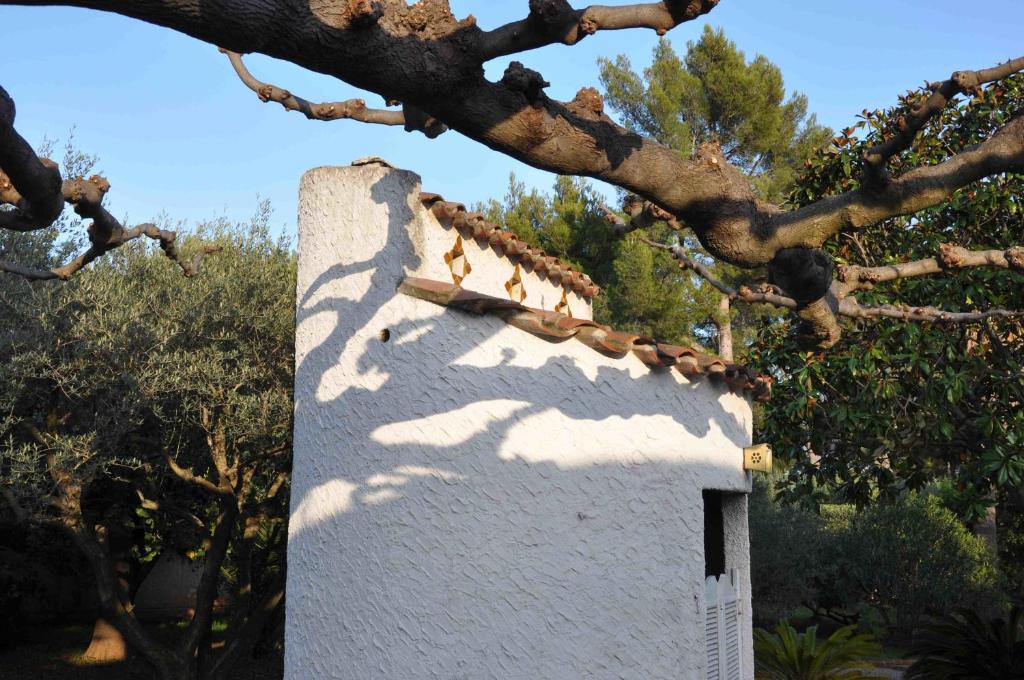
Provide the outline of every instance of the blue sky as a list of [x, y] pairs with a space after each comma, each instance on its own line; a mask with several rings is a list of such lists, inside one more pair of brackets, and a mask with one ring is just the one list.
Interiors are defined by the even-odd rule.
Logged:
[[[106, 205], [131, 222], [147, 221], [162, 213], [190, 222], [220, 216], [243, 220], [254, 212], [258, 196], [272, 199], [277, 227], [294, 232], [298, 178], [310, 167], [345, 164], [361, 156], [378, 155], [422, 175], [424, 188], [468, 204], [503, 194], [511, 170], [532, 186], [548, 189], [554, 177], [500, 155], [451, 131], [432, 141], [416, 133], [348, 121], [316, 122], [259, 100], [237, 80], [226, 59], [214, 47], [163, 29], [104, 13], [77, 9], [0, 6], [0, 82], [17, 101], [19, 131], [35, 144], [45, 136], [63, 137], [73, 125], [79, 147], [100, 157], [100, 169], [113, 184]], [[704, 20], [683, 25], [668, 35], [681, 53], [706, 23], [721, 27], [750, 57], [760, 52], [781, 67], [788, 89], [805, 92], [820, 121], [836, 129], [851, 124], [860, 110], [894, 104], [896, 95], [927, 80], [946, 78], [953, 70], [983, 68], [1024, 53], [1024, 0], [978, 0], [976, 12], [959, 0], [863, 0], [853, 3], [830, 0], [723, 0]], [[637, 69], [647, 65], [656, 39], [652, 31], [599, 32], [575, 47], [553, 46], [514, 57], [542, 73], [552, 83], [548, 95], [569, 100], [581, 86], [598, 84], [596, 58], [626, 53]], [[263, 57], [251, 56], [247, 61], [254, 75], [315, 101], [364, 96], [372, 107], [382, 102], [341, 82]], [[527, 0], [451, 0], [455, 15], [475, 14], [481, 27], [490, 28], [524, 16]], [[489, 63], [488, 76], [498, 79], [509, 59]]]

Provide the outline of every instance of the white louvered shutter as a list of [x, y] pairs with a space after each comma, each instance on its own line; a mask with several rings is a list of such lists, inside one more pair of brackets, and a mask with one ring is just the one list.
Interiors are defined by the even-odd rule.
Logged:
[[731, 570], [729, 574], [718, 577], [708, 576], [705, 582], [705, 616], [704, 620], [706, 663], [706, 680], [742, 680], [742, 663], [740, 606], [738, 570]]

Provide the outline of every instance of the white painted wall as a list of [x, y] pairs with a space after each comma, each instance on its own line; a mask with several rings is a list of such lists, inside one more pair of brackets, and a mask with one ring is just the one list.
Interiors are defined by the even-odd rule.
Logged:
[[[295, 446], [287, 599], [286, 678], [351, 680], [435, 678], [447, 680], [688, 679], [702, 677], [703, 645], [700, 610], [704, 583], [701, 488], [748, 491], [741, 448], [750, 443], [751, 413], [747, 400], [706, 379], [689, 382], [675, 370], [653, 371], [632, 356], [610, 358], [571, 339], [557, 344], [531, 335], [494, 318], [471, 316], [395, 292], [406, 274], [451, 281], [434, 243], [451, 237], [418, 202], [418, 176], [380, 166], [312, 169], [303, 178], [300, 191]], [[727, 560], [749, 572], [744, 518], [742, 532], [727, 539]], [[491, 292], [470, 277], [465, 287]]]
[[726, 573], [733, 569], [737, 569], [739, 573], [739, 588], [744, 602], [741, 617], [743, 639], [746, 643], [742, 649], [742, 666], [745, 678], [753, 678], [754, 659], [752, 641], [753, 630], [751, 602], [750, 598], [751, 590], [750, 556], [748, 526], [748, 495], [744, 494], [725, 494], [723, 501], [723, 518], [725, 538], [725, 555]]

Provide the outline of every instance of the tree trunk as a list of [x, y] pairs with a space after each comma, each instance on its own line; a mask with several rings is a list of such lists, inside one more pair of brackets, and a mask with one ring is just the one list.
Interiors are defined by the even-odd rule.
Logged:
[[102, 617], [95, 621], [91, 642], [87, 650], [83, 653], [83, 658], [93, 662], [115, 663], [127, 660], [127, 643], [118, 629]]
[[718, 336], [718, 354], [724, 361], [734, 361], [733, 346], [733, 339], [730, 315], [730, 300], [728, 296], [722, 295], [719, 300], [718, 311], [715, 317], [715, 324]]
[[[112, 564], [119, 597], [124, 602], [130, 602], [133, 598], [135, 588], [132, 587], [132, 566], [130, 560], [130, 552], [132, 545], [131, 537], [116, 527], [102, 529], [101, 534], [110, 560]], [[110, 621], [100, 616], [95, 622], [91, 643], [82, 656], [91, 661], [111, 663], [125, 661], [128, 657], [127, 642], [122, 634]]]

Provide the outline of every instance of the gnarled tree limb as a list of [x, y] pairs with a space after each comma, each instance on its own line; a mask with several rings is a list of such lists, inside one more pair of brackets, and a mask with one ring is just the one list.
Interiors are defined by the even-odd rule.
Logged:
[[229, 549], [235, 521], [237, 517], [237, 508], [233, 501], [221, 500], [221, 511], [212, 525], [212, 532], [204, 542], [204, 560], [202, 570], [196, 592], [196, 612], [177, 646], [178, 654], [185, 658], [192, 658], [197, 654], [204, 636], [208, 635], [213, 621], [213, 610], [220, 570]]
[[[941, 165], [914, 170], [879, 191], [860, 189], [790, 212], [758, 201], [744, 175], [713, 149], [703, 149], [689, 159], [615, 124], [587, 89], [570, 102], [552, 101], [517, 77], [494, 83], [484, 79], [482, 64], [497, 54], [508, 52], [508, 41], [480, 29], [473, 18], [457, 20], [442, 0], [411, 4], [398, 0], [311, 3], [307, 0], [203, 0], [203, 12], [195, 12], [192, 0], [67, 0], [61, 3], [112, 11], [173, 28], [238, 53], [261, 52], [327, 74], [422, 111], [462, 134], [533, 166], [562, 174], [589, 176], [615, 184], [660, 207], [691, 227], [711, 256], [746, 268], [767, 264], [781, 248], [816, 248], [843, 228], [866, 226], [937, 204], [959, 188], [988, 175], [1024, 167], [1024, 121], [1012, 121], [979, 147], [960, 153]], [[672, 19], [658, 26], [667, 29], [694, 13], [711, 10], [712, 2], [667, 1], [605, 9], [600, 20], [607, 29], [650, 25], [654, 22], [636, 18], [651, 13]], [[573, 10], [564, 2], [534, 1], [534, 19], [498, 30], [503, 35], [540, 32], [538, 11], [560, 28], [591, 10]], [[517, 41], [514, 49], [529, 49], [565, 38], [556, 30], [542, 38]], [[53, 0], [0, 0], [0, 4], [52, 4]]]
[[1001, 309], [971, 312], [952, 312], [929, 306], [920, 307], [900, 305], [862, 306], [852, 296], [843, 299], [839, 304], [839, 314], [851, 318], [866, 319], [889, 318], [911, 321], [949, 323], [962, 323], [975, 322], [993, 318], [1016, 318], [1024, 316], [1024, 311], [1003, 310]]
[[[801, 276], [804, 265], [823, 272], [813, 258], [793, 258], [793, 252], [813, 252], [841, 230], [861, 228], [937, 205], [966, 185], [997, 173], [1024, 170], [1024, 115], [1013, 118], [983, 142], [933, 166], [919, 167], [879, 186], [872, 184], [790, 211], [757, 200], [746, 177], [710, 143], [688, 158], [618, 125], [605, 114], [597, 91], [584, 87], [571, 102], [557, 102], [545, 96], [543, 75], [514, 62], [499, 83], [486, 80], [483, 65], [492, 58], [557, 42], [572, 44], [595, 30], [643, 27], [664, 31], [713, 9], [714, 0], [677, 0], [575, 10], [567, 0], [531, 0], [529, 18], [488, 32], [478, 27], [473, 17], [457, 20], [444, 0], [424, 0], [411, 5], [405, 0], [203, 0], [201, 12], [191, 0], [0, 0], [0, 4], [64, 4], [110, 11], [169, 27], [237, 53], [260, 52], [340, 79], [403, 105], [406, 128], [414, 110], [494, 149], [533, 166], [561, 174], [593, 177], [617, 185], [649, 203], [644, 220], [657, 209], [673, 217], [677, 226], [689, 225], [712, 257], [746, 268], [764, 265], [790, 281], [788, 294], [821, 325], [819, 334], [833, 342], [838, 325], [826, 321], [839, 305], [826, 299], [820, 276]], [[899, 151], [953, 93], [1009, 75], [1024, 66], [1024, 61], [1017, 59], [993, 69], [962, 73], [934, 88], [933, 96], [893, 140], [869, 154], [875, 166]], [[304, 110], [298, 100], [271, 90], [282, 103]]]
[[922, 103], [911, 109], [909, 117], [901, 117], [896, 121], [897, 131], [893, 137], [865, 152], [863, 168], [863, 182], [870, 188], [883, 187], [890, 180], [885, 168], [886, 162], [895, 155], [909, 148], [914, 138], [930, 119], [944, 109], [952, 99], [959, 94], [977, 90], [984, 84], [1003, 79], [1024, 68], [1024, 56], [1008, 61], [998, 66], [982, 70], [954, 72], [948, 80], [929, 84], [928, 88], [932, 93]]
[[63, 209], [60, 172], [55, 163], [38, 157], [26, 140], [20, 136], [14, 128], [16, 110], [14, 102], [4, 88], [0, 87], [0, 202], [14, 205], [14, 210], [0, 212], [0, 228], [22, 232], [35, 230], [47, 227], [57, 219]]
[[[329, 121], [341, 119], [350, 119], [362, 122], [395, 126], [404, 126], [408, 123], [406, 115], [401, 111], [367, 108], [365, 100], [356, 98], [337, 102], [313, 103], [286, 90], [256, 79], [246, 67], [240, 54], [221, 48], [221, 52], [227, 55], [236, 73], [244, 84], [257, 94], [261, 101], [280, 103], [286, 110], [301, 112], [307, 119], [314, 120]], [[444, 132], [447, 128], [433, 118], [425, 117], [419, 128], [429, 137], [433, 138]]]
[[16, 263], [0, 260], [0, 271], [16, 275], [31, 281], [44, 280], [66, 280], [90, 263], [107, 252], [141, 236], [145, 236], [157, 241], [166, 256], [179, 266], [186, 277], [192, 277], [198, 273], [204, 256], [221, 251], [220, 246], [204, 245], [199, 252], [190, 259], [186, 258], [179, 253], [176, 246], [176, 232], [162, 230], [152, 223], [145, 223], [132, 228], [124, 229], [102, 206], [97, 206], [100, 221], [117, 226], [106, 233], [105, 239], [97, 232], [90, 228], [90, 240], [96, 232], [96, 239], [86, 251], [62, 266], [44, 270], [24, 266]]
[[939, 253], [936, 257], [901, 263], [871, 267], [852, 265], [841, 265], [838, 269], [838, 280], [834, 290], [842, 297], [847, 293], [857, 290], [868, 290], [878, 283], [907, 278], [946, 273], [953, 270], [977, 267], [994, 267], [1024, 272], [1024, 248], [1017, 246], [1002, 250], [971, 250], [951, 244], [941, 244]]
[[65, 280], [105, 253], [141, 236], [146, 236], [157, 241], [165, 254], [179, 266], [187, 278], [195, 275], [204, 256], [220, 251], [219, 246], [206, 246], [190, 260], [180, 255], [175, 244], [177, 234], [146, 223], [127, 230], [101, 204], [110, 187], [108, 180], [96, 175], [87, 179], [79, 177], [63, 181], [57, 165], [52, 160], [38, 157], [33, 149], [13, 128], [14, 102], [4, 89], [0, 86], [0, 205], [11, 205], [13, 209], [0, 212], [0, 228], [21, 232], [41, 229], [52, 225], [60, 216], [65, 202], [72, 205], [77, 215], [91, 220], [88, 230], [90, 246], [85, 252], [64, 265], [46, 270], [33, 268], [0, 259], [0, 272], [10, 273], [31, 280]]
[[767, 254], [785, 247], [817, 247], [830, 237], [844, 229], [869, 227], [893, 216], [907, 215], [941, 203], [959, 189], [975, 181], [1003, 172], [1024, 170], [1024, 115], [1017, 115], [985, 141], [936, 165], [917, 168], [890, 182], [885, 188], [874, 191], [859, 189], [823, 199], [799, 209], [775, 214], [769, 219], [764, 232], [768, 240]]
[[[853, 319], [871, 319], [888, 318], [908, 321], [946, 323], [969, 323], [994, 318], [1014, 318], [1024, 316], [1024, 311], [998, 309], [966, 312], [954, 312], [929, 306], [895, 305], [863, 306], [850, 294], [853, 290], [870, 288], [872, 281], [886, 281], [947, 271], [940, 266], [936, 267], [937, 258], [872, 268], [848, 267], [846, 276], [834, 281], [826, 294], [809, 302], [801, 302], [787, 295], [780, 287], [762, 283], [753, 288], [744, 285], [734, 288], [716, 278], [707, 266], [691, 258], [682, 246], [662, 244], [640, 236], [641, 241], [652, 247], [671, 252], [682, 268], [695, 272], [730, 300], [753, 304], [767, 304], [796, 311], [804, 323], [803, 332], [807, 344], [819, 347], [832, 346], [839, 338], [837, 315]], [[955, 264], [946, 267], [994, 266], [1015, 269], [1020, 267], [1021, 248], [1013, 248], [1003, 251], [969, 251], [956, 246], [942, 249], [944, 253], [955, 252]]]
[[185, 483], [196, 487], [214, 495], [227, 498], [233, 498], [230, 488], [226, 488], [217, 484], [203, 476], [195, 474], [193, 471], [178, 464], [176, 460], [170, 455], [166, 453], [165, 460], [169, 468], [175, 476]]
[[580, 10], [573, 9], [568, 0], [529, 0], [530, 13], [527, 18], [484, 33], [481, 37], [481, 55], [485, 61], [499, 57], [531, 50], [554, 43], [572, 45], [600, 30], [617, 30], [635, 28], [649, 28], [662, 35], [678, 25], [708, 13], [720, 0], [673, 0], [618, 6], [591, 6]]

